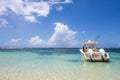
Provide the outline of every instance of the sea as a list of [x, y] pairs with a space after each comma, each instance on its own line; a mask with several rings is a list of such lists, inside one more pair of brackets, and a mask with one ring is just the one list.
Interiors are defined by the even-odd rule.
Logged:
[[108, 62], [89, 62], [85, 61], [80, 52], [79, 53], [79, 48], [26, 48], [24, 49], [0, 49], [0, 80], [120, 80], [120, 49], [104, 49], [109, 53], [110, 57], [110, 61]]

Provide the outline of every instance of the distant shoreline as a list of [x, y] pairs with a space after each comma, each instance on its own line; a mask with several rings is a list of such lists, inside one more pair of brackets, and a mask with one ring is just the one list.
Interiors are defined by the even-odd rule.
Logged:
[[[62, 49], [81, 49], [79, 48], [0, 48], [0, 51], [9, 50], [31, 50], [35, 49], [33, 50], [44, 49], [42, 50], [51, 49], [57, 49], [55, 50], [59, 49], [57, 50]], [[103, 48], [108, 52], [120, 52], [120, 48]]]
[[[7, 49], [80, 49], [82, 47], [75, 47], [71, 48], [67, 47], [69, 48], [66, 47], [64, 48], [0, 48], [0, 50]], [[103, 48], [106, 49], [120, 49], [120, 48]]]
[[[76, 47], [78, 48], [74, 47], [76, 48], [68, 48], [64, 47], [66, 48], [0, 48], [0, 50], [7, 49], [80, 49], [82, 47]], [[120, 48], [103, 48], [106, 49], [120, 49]]]

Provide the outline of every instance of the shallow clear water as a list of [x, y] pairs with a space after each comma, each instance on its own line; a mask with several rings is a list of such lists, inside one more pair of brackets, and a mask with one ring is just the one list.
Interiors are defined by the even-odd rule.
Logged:
[[0, 80], [120, 80], [120, 53], [118, 52], [109, 52], [109, 50], [107, 50], [110, 55], [110, 62], [107, 63], [103, 62], [86, 62], [82, 57], [78, 49], [20, 49], [16, 50], [0, 50]]

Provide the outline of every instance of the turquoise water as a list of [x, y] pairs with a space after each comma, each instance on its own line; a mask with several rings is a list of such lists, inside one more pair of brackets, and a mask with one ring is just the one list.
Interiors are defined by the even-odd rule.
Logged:
[[82, 57], [78, 49], [18, 49], [15, 50], [0, 50], [0, 80], [120, 80], [120, 50], [112, 52], [111, 50], [107, 50], [110, 55], [110, 62], [107, 63], [103, 62], [86, 62]]

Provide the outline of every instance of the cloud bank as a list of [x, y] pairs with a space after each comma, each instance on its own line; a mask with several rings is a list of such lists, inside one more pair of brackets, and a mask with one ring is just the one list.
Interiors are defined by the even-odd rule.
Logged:
[[54, 23], [55, 27], [54, 29], [54, 33], [52, 35], [48, 40], [44, 40], [42, 39], [38, 36], [32, 37], [28, 42], [29, 46], [34, 47], [64, 47], [62, 46], [67, 47], [74, 47], [79, 45], [79, 41], [75, 39], [76, 34], [77, 32], [70, 29], [69, 26], [59, 22], [55, 22], [57, 23]]
[[[36, 17], [47, 17], [50, 13], [50, 12], [54, 6], [56, 9], [57, 10], [62, 11], [63, 7], [61, 5], [65, 4], [69, 4], [72, 3], [72, 0], [41, 0], [37, 1], [31, 0], [0, 0], [0, 17], [4, 15], [5, 16], [10, 14], [10, 12], [12, 12], [16, 14], [16, 15], [20, 15], [24, 16], [25, 20], [32, 23], [36, 23], [37, 21]], [[58, 7], [59, 6], [61, 7]]]
[[14, 38], [16, 39], [11, 39], [5, 43], [3, 44], [6, 46], [11, 47], [15, 47], [21, 45], [19, 44], [22, 39], [20, 38]]

